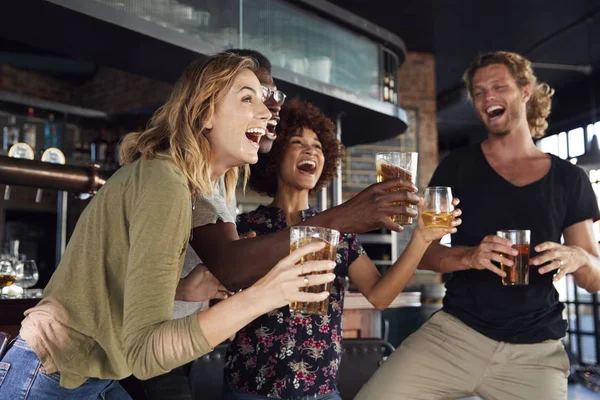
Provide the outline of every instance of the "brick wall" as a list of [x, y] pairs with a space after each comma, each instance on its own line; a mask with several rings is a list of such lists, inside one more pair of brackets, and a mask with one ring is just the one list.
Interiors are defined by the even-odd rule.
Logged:
[[167, 98], [172, 88], [171, 84], [157, 81], [141, 76], [106, 67], [100, 67], [91, 79], [80, 85], [76, 85], [42, 74], [26, 71], [0, 63], [0, 90], [17, 93], [41, 99], [93, 109], [110, 113], [122, 113], [156, 106], [162, 104]]
[[418, 187], [426, 187], [438, 163], [438, 154], [436, 100], [435, 69], [435, 60], [432, 54], [409, 52], [403, 66], [399, 69], [398, 76], [399, 83], [398, 90], [401, 107], [415, 109], [417, 110], [417, 129], [419, 161]]
[[[435, 57], [431, 54], [409, 52], [405, 62], [398, 72], [398, 90], [400, 107], [417, 110], [417, 131], [419, 159], [418, 188], [426, 187], [438, 163], [437, 119], [436, 106]], [[441, 274], [431, 273], [427, 271], [417, 271], [407, 285], [408, 288], [421, 289], [422, 285], [441, 282]], [[412, 233], [410, 228], [398, 235], [399, 243], [401, 249], [406, 245]]]
[[0, 64], [0, 90], [57, 102], [66, 103], [72, 103], [73, 99], [73, 93], [75, 88], [72, 84], [48, 76], [33, 72], [26, 71], [4, 64]]
[[109, 113], [120, 113], [161, 105], [168, 97], [172, 88], [171, 84], [157, 81], [141, 76], [106, 67], [100, 67], [94, 77], [76, 89], [76, 96], [78, 100], [78, 104], [84, 107], [100, 110]]

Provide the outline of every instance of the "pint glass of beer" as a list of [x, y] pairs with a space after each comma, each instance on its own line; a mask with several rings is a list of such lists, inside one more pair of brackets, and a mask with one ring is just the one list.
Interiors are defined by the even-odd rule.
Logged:
[[[416, 177], [418, 162], [418, 153], [414, 152], [390, 152], [386, 153], [376, 153], [377, 182], [382, 182], [394, 178], [401, 178], [414, 184], [416, 183]], [[413, 222], [413, 218], [405, 215], [395, 215], [391, 217], [393, 221], [401, 225], [411, 225]], [[414, 206], [407, 202], [397, 202], [396, 204], [414, 208]]]
[[[320, 227], [302, 226], [292, 226], [290, 232], [290, 253], [298, 248], [313, 242], [325, 242], [326, 246], [322, 249], [316, 252], [311, 253], [302, 258], [300, 262], [315, 260], [327, 260], [336, 261], [337, 249], [340, 234], [338, 231]], [[324, 300], [319, 302], [293, 302], [289, 304], [290, 310], [293, 313], [326, 315], [328, 311], [329, 297]], [[329, 283], [301, 288], [301, 291], [313, 293], [330, 292], [332, 287], [333, 283]], [[314, 272], [311, 274], [318, 274], [328, 272], [326, 271]]]
[[452, 203], [452, 192], [450, 187], [439, 186], [427, 187], [424, 194], [423, 221], [426, 227], [451, 228], [454, 217], [454, 207]]
[[503, 258], [510, 258], [515, 264], [511, 267], [507, 266], [500, 262], [501, 269], [506, 273], [506, 277], [502, 278], [503, 285], [528, 285], [529, 281], [529, 269], [530, 247], [530, 230], [502, 230], [497, 231], [497, 235], [503, 238], [509, 239], [513, 244], [513, 248], [517, 249], [519, 255], [515, 256], [500, 253]]

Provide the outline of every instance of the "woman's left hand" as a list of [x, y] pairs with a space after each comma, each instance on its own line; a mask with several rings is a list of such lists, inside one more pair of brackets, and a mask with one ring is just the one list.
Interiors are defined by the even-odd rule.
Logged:
[[535, 251], [542, 254], [530, 260], [530, 265], [539, 266], [549, 262], [549, 264], [538, 269], [539, 274], [545, 274], [553, 271], [557, 271], [553, 279], [555, 282], [564, 277], [566, 274], [573, 273], [589, 262], [587, 253], [581, 248], [574, 246], [566, 246], [553, 242], [548, 241], [540, 244], [535, 247]]
[[231, 294], [212, 274], [203, 264], [199, 264], [185, 277], [180, 280], [176, 291], [175, 300], [190, 302], [196, 302], [214, 299], [225, 299]]
[[417, 206], [418, 206], [419, 215], [417, 219], [417, 223], [414, 234], [422, 238], [425, 242], [430, 243], [441, 238], [446, 235], [456, 233], [457, 228], [462, 222], [461, 218], [458, 218], [462, 215], [462, 211], [456, 207], [460, 201], [458, 198], [454, 198], [453, 201], [454, 210], [453, 215], [454, 217], [451, 228], [426, 227], [422, 218], [423, 212], [424, 201], [422, 198]]

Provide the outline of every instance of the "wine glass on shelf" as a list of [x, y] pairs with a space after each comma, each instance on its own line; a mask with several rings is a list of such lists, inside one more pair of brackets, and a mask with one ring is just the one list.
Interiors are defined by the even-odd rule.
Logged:
[[17, 278], [17, 273], [13, 266], [12, 262], [4, 257], [0, 258], [0, 294], [3, 288], [9, 286], [13, 284]]
[[27, 289], [33, 286], [37, 283], [39, 279], [39, 275], [37, 267], [35, 260], [27, 260], [23, 262], [21, 274], [19, 274], [18, 279], [14, 283], [22, 288], [23, 288], [23, 297], [29, 297]]

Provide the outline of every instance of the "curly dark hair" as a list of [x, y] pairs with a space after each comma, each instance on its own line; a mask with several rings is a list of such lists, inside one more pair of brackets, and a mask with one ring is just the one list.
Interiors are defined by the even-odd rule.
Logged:
[[258, 163], [251, 165], [251, 172], [249, 184], [252, 189], [267, 196], [274, 197], [277, 191], [277, 171], [282, 158], [286, 151], [288, 142], [291, 137], [300, 135], [303, 128], [308, 128], [315, 132], [321, 144], [324, 157], [324, 165], [322, 173], [311, 193], [316, 192], [327, 186], [336, 175], [338, 166], [344, 153], [344, 147], [336, 137], [334, 123], [322, 113], [319, 109], [309, 102], [303, 101], [298, 98], [294, 98], [285, 102], [280, 113], [280, 121], [277, 128], [278, 135], [269, 153], [259, 155]]

